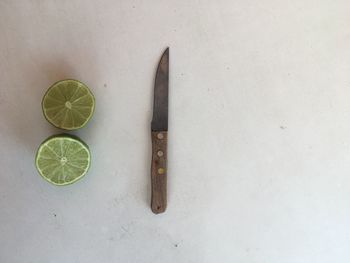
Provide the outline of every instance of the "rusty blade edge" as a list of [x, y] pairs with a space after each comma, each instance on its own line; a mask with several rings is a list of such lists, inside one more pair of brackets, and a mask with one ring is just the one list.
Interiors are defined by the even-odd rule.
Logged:
[[154, 95], [153, 116], [151, 126], [152, 131], [168, 131], [168, 90], [169, 68], [169, 46], [163, 53], [159, 62], [156, 75], [154, 89]]

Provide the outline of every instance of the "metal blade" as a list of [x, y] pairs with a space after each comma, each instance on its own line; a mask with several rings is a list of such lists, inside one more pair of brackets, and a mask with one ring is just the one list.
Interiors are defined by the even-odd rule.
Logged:
[[168, 131], [168, 89], [169, 67], [169, 47], [164, 52], [160, 60], [157, 71], [155, 80], [154, 93], [154, 97], [153, 116], [151, 126], [152, 131]]

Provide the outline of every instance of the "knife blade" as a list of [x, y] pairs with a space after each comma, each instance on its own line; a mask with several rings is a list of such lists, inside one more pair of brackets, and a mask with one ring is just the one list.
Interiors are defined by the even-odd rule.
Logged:
[[154, 96], [153, 115], [151, 125], [152, 152], [151, 175], [151, 185], [152, 189], [151, 206], [152, 211], [156, 214], [164, 212], [167, 206], [167, 149], [168, 115], [168, 98], [169, 66], [169, 48], [167, 48], [162, 55], [158, 65], [155, 79], [154, 92]]

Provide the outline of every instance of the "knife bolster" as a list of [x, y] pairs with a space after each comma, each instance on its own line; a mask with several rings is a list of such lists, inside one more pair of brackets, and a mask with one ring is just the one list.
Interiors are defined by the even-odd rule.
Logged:
[[151, 185], [152, 189], [151, 206], [152, 211], [156, 214], [164, 212], [166, 210], [167, 202], [167, 131], [151, 131], [152, 143], [152, 153], [151, 176]]

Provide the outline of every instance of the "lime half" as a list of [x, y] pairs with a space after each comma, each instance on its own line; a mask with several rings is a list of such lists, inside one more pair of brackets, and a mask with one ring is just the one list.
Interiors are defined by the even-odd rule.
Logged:
[[56, 127], [68, 130], [73, 130], [81, 128], [89, 121], [93, 114], [95, 106], [95, 100], [93, 95], [87, 86], [79, 81], [70, 79], [57, 82], [50, 87], [44, 96], [42, 103], [43, 112], [47, 120]]
[[90, 152], [87, 145], [77, 138], [69, 135], [57, 135], [49, 138], [42, 143], [39, 148], [36, 157], [36, 166], [41, 176], [46, 180], [56, 185], [65, 185], [73, 183], [83, 177], [87, 172], [90, 166]]

